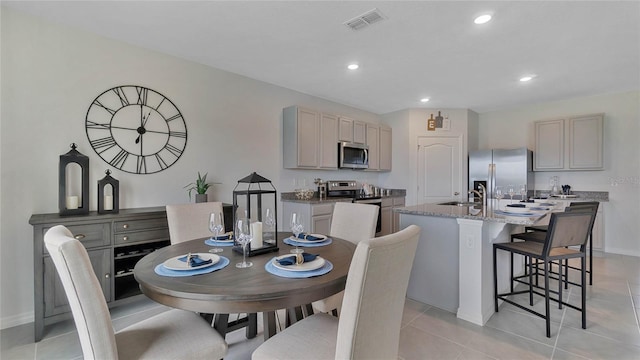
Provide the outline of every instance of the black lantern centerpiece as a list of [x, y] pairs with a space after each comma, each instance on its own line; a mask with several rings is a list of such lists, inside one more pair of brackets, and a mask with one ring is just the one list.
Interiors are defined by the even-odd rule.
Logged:
[[[102, 179], [98, 181], [98, 213], [100, 214], [119, 213], [119, 181], [116, 179], [110, 176], [111, 172], [108, 168], [105, 172], [106, 176]], [[111, 195], [107, 194], [105, 191], [108, 185], [111, 187]]]
[[[238, 232], [236, 228], [238, 217], [244, 215], [250, 219], [253, 239], [248, 246], [247, 255], [250, 256], [278, 251], [277, 240], [277, 192], [271, 181], [254, 172], [253, 173], [239, 180], [233, 192], [233, 219], [234, 233]], [[242, 247], [234, 235], [234, 251], [242, 253]], [[242, 215], [238, 215], [239, 211], [243, 211]]]
[[[89, 213], [89, 158], [76, 150], [77, 146], [74, 142], [70, 145], [71, 149], [67, 154], [60, 155], [59, 166], [59, 211], [60, 215], [83, 215]], [[77, 165], [80, 169], [80, 179], [79, 183], [71, 176], [67, 177], [67, 169], [70, 174], [74, 172], [72, 167]], [[74, 189], [76, 185], [80, 185], [80, 189]]]

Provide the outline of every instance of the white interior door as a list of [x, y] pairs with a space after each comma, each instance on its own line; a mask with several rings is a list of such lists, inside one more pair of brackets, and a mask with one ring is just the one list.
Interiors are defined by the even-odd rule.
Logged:
[[417, 182], [418, 204], [427, 203], [435, 203], [455, 200], [459, 201], [463, 199], [462, 188], [463, 181], [462, 180], [462, 146], [460, 137], [442, 137], [418, 137], [418, 163]]

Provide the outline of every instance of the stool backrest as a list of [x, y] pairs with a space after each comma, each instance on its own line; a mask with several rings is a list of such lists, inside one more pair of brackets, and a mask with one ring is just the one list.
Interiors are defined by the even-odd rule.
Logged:
[[595, 212], [592, 210], [572, 209], [571, 211], [560, 213], [552, 213], [548, 228], [544, 251], [547, 256], [553, 248], [572, 246], [581, 246], [581, 251], [583, 251], [592, 228], [595, 216]]

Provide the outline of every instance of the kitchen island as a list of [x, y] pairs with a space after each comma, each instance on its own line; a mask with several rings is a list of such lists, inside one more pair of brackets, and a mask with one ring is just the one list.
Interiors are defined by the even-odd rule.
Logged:
[[[422, 229], [407, 292], [409, 298], [455, 313], [458, 318], [483, 326], [494, 312], [493, 291], [493, 262], [492, 243], [510, 242], [510, 234], [524, 231], [524, 227], [538, 223], [548, 215], [543, 211], [531, 217], [509, 216], [497, 214], [492, 207], [423, 204], [393, 210], [400, 215], [400, 229], [412, 224], [419, 225]], [[498, 263], [498, 282], [500, 291], [509, 288], [509, 258], [507, 254], [499, 254]], [[516, 257], [515, 269], [522, 269], [522, 261]]]

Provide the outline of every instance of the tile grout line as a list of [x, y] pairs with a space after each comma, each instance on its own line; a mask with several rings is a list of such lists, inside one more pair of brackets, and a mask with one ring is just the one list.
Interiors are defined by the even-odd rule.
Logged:
[[[558, 332], [556, 336], [552, 351], [551, 358], [552, 359], [554, 357], [559, 339], [560, 334], [562, 330], [562, 326], [564, 321], [567, 310], [567, 306], [564, 306], [558, 329]], [[567, 294], [567, 302], [571, 294], [573, 288], [570, 288]], [[584, 312], [587, 309], [583, 309]]]
[[639, 333], [640, 333], [640, 324], [638, 318], [638, 314], [637, 310], [635, 306], [634, 300], [629, 281], [627, 280], [626, 282], [628, 290], [632, 308], [634, 312], [636, 323], [636, 327]]

